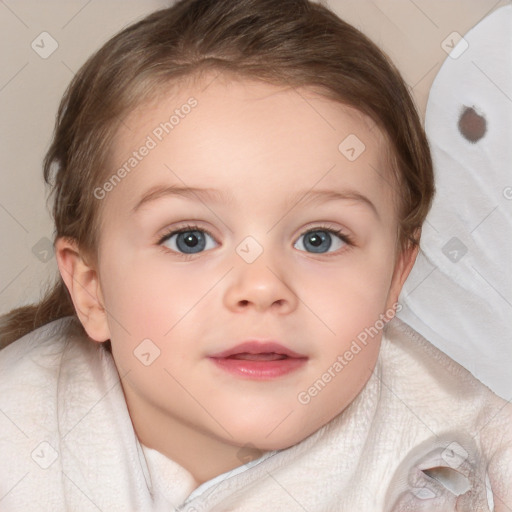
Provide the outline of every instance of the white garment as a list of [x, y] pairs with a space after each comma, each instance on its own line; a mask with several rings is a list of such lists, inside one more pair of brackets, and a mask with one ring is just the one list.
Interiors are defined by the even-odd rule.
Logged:
[[[432, 153], [437, 191], [432, 208], [422, 228], [421, 251], [399, 297], [402, 308], [398, 316], [505, 399], [512, 400], [512, 329], [512, 274], [509, 270], [512, 254], [512, 5], [507, 5], [494, 11], [464, 35], [445, 60], [431, 88], [426, 112], [425, 127]], [[468, 141], [459, 130], [459, 121], [466, 108], [472, 108], [485, 119], [486, 129], [484, 136], [475, 142]], [[451, 34], [443, 45], [446, 50], [457, 41], [457, 34]]]
[[194, 490], [194, 479], [187, 470], [157, 451], [140, 445], [132, 426], [112, 354], [83, 335], [77, 320], [70, 316], [42, 327], [0, 351], [0, 508], [1, 512], [36, 511], [180, 511], [184, 512], [229, 511], [389, 512], [411, 511], [474, 511], [509, 510], [512, 505], [512, 407], [396, 317], [386, 326], [376, 370], [361, 393], [340, 415], [301, 442], [288, 449], [266, 453], [263, 457], [210, 480]]

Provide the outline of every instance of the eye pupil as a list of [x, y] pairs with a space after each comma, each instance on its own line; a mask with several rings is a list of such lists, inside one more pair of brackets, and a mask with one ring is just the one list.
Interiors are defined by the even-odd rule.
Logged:
[[185, 243], [190, 247], [194, 247], [197, 245], [198, 241], [197, 237], [195, 235], [191, 234], [189, 234], [189, 235], [185, 237]]
[[196, 230], [197, 231], [189, 231], [183, 232], [178, 234], [176, 242], [179, 249], [186, 253], [190, 253], [189, 249], [196, 249], [203, 250], [205, 245], [204, 237], [201, 232]]
[[[311, 249], [316, 249], [320, 248], [326, 251], [331, 247], [332, 241], [330, 235], [325, 231], [311, 231], [305, 238], [305, 247]], [[312, 252], [318, 252], [317, 250]]]
[[315, 234], [313, 234], [310, 238], [310, 243], [314, 246], [318, 247], [322, 242], [321, 238], [319, 237]]

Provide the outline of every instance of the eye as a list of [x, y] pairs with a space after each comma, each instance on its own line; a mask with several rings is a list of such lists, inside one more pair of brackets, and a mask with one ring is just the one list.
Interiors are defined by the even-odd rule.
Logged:
[[[329, 251], [329, 249], [333, 249], [331, 252], [335, 251], [347, 245], [353, 245], [350, 237], [339, 230], [318, 227], [303, 233], [297, 242], [300, 246], [298, 248], [302, 250], [304, 249], [313, 253], [322, 254]], [[303, 236], [304, 238], [304, 242], [300, 241]]]
[[212, 235], [207, 231], [196, 226], [187, 226], [177, 230], [170, 231], [159, 240], [158, 245], [164, 246], [176, 252], [184, 254], [196, 254], [208, 249], [213, 248], [211, 243], [208, 243], [210, 238], [215, 243]]

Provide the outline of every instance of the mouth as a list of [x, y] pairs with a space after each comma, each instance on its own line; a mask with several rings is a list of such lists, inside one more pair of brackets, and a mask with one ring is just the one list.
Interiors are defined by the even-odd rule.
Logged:
[[225, 351], [209, 356], [210, 360], [219, 368], [235, 376], [258, 380], [268, 380], [283, 376], [295, 371], [304, 366], [308, 359], [305, 355], [297, 353], [275, 342], [265, 342], [265, 343], [250, 341], [238, 345]]
[[271, 353], [261, 353], [257, 354], [247, 353], [239, 353], [227, 357], [227, 359], [243, 360], [250, 361], [270, 361], [287, 359], [289, 356], [283, 354]]
[[229, 349], [214, 354], [209, 357], [216, 358], [228, 358], [234, 356], [243, 356], [243, 358], [247, 358], [251, 356], [262, 356], [271, 357], [306, 358], [307, 356], [296, 352], [281, 344], [273, 341], [268, 341], [264, 342], [251, 340], [249, 341], [243, 342]]

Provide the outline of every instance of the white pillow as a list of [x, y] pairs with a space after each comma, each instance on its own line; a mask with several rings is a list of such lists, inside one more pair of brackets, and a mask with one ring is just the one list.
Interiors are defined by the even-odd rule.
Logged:
[[431, 88], [426, 113], [426, 130], [432, 149], [436, 179], [437, 194], [423, 231], [421, 246], [422, 250], [400, 297], [403, 308], [399, 316], [434, 344], [469, 370], [486, 385], [507, 400], [512, 399], [512, 36], [512, 6], [505, 6], [495, 11], [474, 27], [457, 43], [458, 36], [454, 34], [443, 46], [451, 52], [442, 66]]

